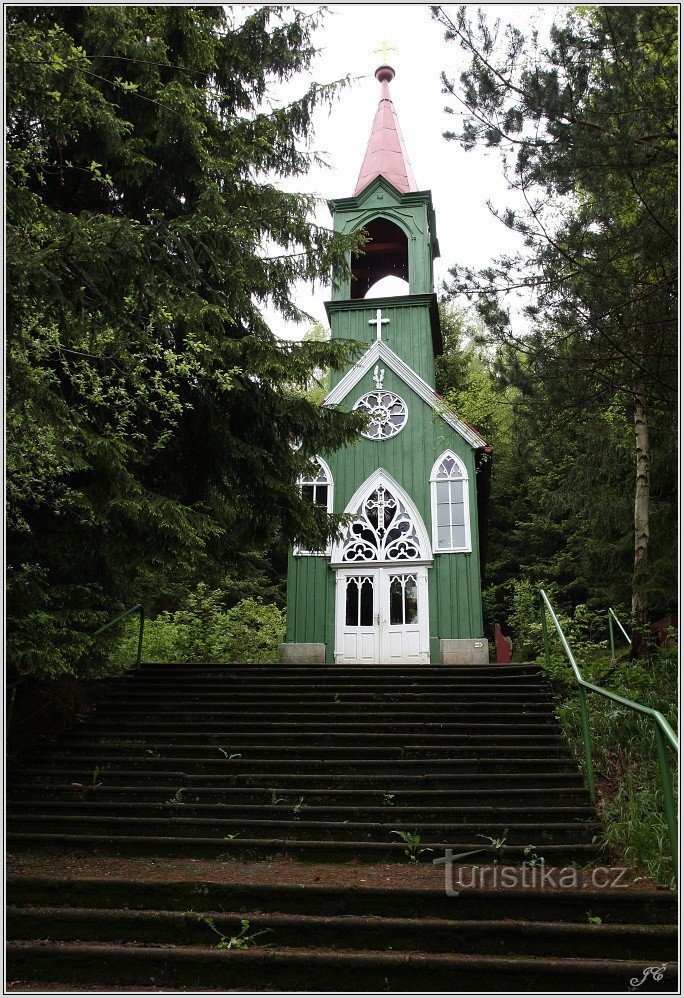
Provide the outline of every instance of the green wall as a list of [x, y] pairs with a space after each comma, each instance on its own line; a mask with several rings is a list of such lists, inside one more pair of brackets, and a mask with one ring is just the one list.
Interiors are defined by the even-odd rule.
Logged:
[[[382, 327], [382, 341], [430, 386], [434, 387], [435, 381], [434, 349], [436, 340], [442, 345], [436, 306], [436, 296], [424, 294], [414, 296], [380, 298], [328, 303], [327, 308], [331, 323], [333, 339], [346, 339], [359, 341], [371, 345], [376, 339], [376, 324], [370, 325], [370, 319], [374, 322], [378, 308], [382, 310], [382, 316], [390, 321]], [[333, 387], [339, 382], [346, 372], [333, 373], [332, 382]]]
[[[479, 552], [474, 454], [471, 446], [390, 369], [385, 368], [384, 388], [401, 396], [408, 406], [408, 422], [401, 432], [389, 440], [373, 441], [361, 437], [355, 445], [324, 457], [330, 467], [334, 483], [334, 510], [341, 514], [361, 484], [381, 466], [411, 495], [431, 537], [430, 473], [437, 457], [449, 447], [462, 459], [468, 471], [472, 553], [435, 554], [433, 567], [428, 570], [430, 609], [431, 660], [438, 660], [438, 643], [441, 638], [477, 638], [483, 635], [480, 589]], [[326, 642], [329, 662], [334, 659], [334, 574], [324, 557], [295, 556], [290, 554], [288, 575], [287, 642]], [[363, 393], [374, 390], [372, 372], [368, 372], [344, 400], [343, 408], [351, 408]]]
[[[468, 470], [472, 553], [434, 554], [434, 565], [428, 569], [429, 590], [430, 654], [433, 663], [439, 660], [439, 641], [443, 638], [477, 638], [483, 636], [481, 603], [475, 465], [472, 447], [387, 366], [383, 387], [401, 396], [409, 408], [408, 422], [402, 431], [390, 440], [372, 441], [360, 437], [356, 444], [333, 454], [322, 454], [330, 467], [334, 484], [334, 511], [342, 514], [358, 487], [382, 466], [411, 497], [432, 537], [430, 475], [435, 459], [449, 448], [459, 456]], [[439, 253], [431, 194], [427, 191], [401, 194], [382, 178], [377, 178], [358, 196], [329, 202], [336, 232], [350, 233], [363, 228], [375, 218], [382, 217], [394, 222], [405, 232], [408, 240], [409, 296], [352, 300], [350, 277], [333, 286], [332, 301], [326, 304], [333, 338], [357, 340], [369, 346], [376, 340], [376, 327], [369, 323], [379, 307], [390, 321], [382, 330], [382, 341], [430, 386], [434, 388], [434, 357], [443, 349], [436, 300], [433, 290], [433, 260]], [[286, 642], [325, 643], [328, 663], [334, 661], [335, 573], [324, 556], [297, 556], [289, 554]], [[371, 369], [343, 400], [342, 408], [352, 408], [360, 396], [375, 389]], [[333, 376], [333, 386], [338, 384], [345, 372]]]

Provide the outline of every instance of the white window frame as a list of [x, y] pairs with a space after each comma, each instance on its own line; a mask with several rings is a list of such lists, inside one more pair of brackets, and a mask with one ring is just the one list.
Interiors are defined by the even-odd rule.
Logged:
[[[329, 467], [323, 458], [317, 455], [312, 459], [318, 463], [325, 475], [326, 479], [326, 483], [318, 483], [327, 485], [327, 511], [328, 517], [332, 515], [334, 507], [333, 503], [334, 499], [334, 486], [333, 477]], [[312, 557], [326, 557], [330, 555], [331, 549], [331, 541], [329, 541], [325, 551], [310, 551], [304, 549], [296, 542], [293, 548], [293, 554], [297, 557], [303, 556]], [[305, 476], [301, 476], [298, 482], [300, 493], [304, 482]]]
[[[434, 555], [450, 553], [472, 553], [472, 544], [470, 514], [470, 503], [469, 476], [464, 462], [449, 448], [437, 458], [433, 466], [430, 477], [432, 528], [432, 547]], [[465, 544], [461, 546], [443, 547], [438, 546], [437, 502], [437, 483], [446, 481], [462, 481], [463, 485], [464, 507]], [[446, 458], [452, 458], [459, 472], [448, 479], [437, 477], [441, 466]]]

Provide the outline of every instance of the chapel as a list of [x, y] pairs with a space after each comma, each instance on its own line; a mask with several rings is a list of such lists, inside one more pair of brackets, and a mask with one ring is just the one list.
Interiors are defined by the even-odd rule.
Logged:
[[[391, 664], [417, 663], [468, 664], [488, 661], [488, 645], [483, 635], [477, 477], [488, 443], [475, 429], [447, 407], [435, 391], [435, 358], [443, 349], [432, 262], [440, 255], [431, 192], [417, 188], [389, 89], [396, 72], [384, 64], [374, 73], [382, 91], [353, 195], [329, 201], [335, 231], [348, 233], [363, 229], [369, 238], [362, 253], [350, 259], [349, 277], [334, 286], [326, 308], [333, 338], [360, 340], [367, 349], [352, 367], [336, 374], [324, 405], [363, 410], [369, 421], [357, 445], [318, 455], [300, 482], [303, 496], [331, 513], [348, 513], [347, 525], [325, 551], [309, 551], [295, 544], [288, 557], [287, 633], [282, 648], [283, 662]], [[409, 285], [406, 294], [374, 297], [374, 287], [387, 276], [397, 277]]]

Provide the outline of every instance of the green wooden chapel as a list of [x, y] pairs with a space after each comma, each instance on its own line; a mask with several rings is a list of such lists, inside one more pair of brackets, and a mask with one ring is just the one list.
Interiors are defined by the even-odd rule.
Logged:
[[[384, 64], [374, 74], [382, 86], [381, 97], [354, 196], [330, 201], [335, 230], [347, 233], [364, 228], [369, 238], [363, 253], [350, 260], [350, 278], [333, 288], [332, 301], [325, 303], [333, 337], [363, 341], [368, 347], [354, 366], [336, 376], [324, 404], [365, 410], [370, 422], [356, 445], [318, 457], [301, 484], [303, 496], [333, 512], [351, 514], [347, 527], [325, 552], [307, 552], [295, 545], [289, 555], [286, 639], [282, 647], [282, 661], [326, 663], [471, 663], [488, 661], [488, 647], [483, 635], [476, 483], [476, 453], [487, 445], [477, 431], [457, 417], [435, 393], [435, 358], [442, 350], [442, 338], [433, 281], [433, 261], [439, 254], [431, 192], [417, 190], [388, 88], [395, 71]], [[373, 298], [373, 286], [390, 274], [408, 282], [408, 295]]]

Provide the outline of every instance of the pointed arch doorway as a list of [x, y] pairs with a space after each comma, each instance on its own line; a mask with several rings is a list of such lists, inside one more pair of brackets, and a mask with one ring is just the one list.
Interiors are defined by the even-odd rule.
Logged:
[[335, 627], [335, 663], [406, 663], [429, 664], [429, 613], [427, 572], [432, 559], [429, 537], [419, 513], [409, 496], [387, 472], [380, 469], [358, 489], [345, 511], [354, 517], [334, 546], [330, 563], [336, 572]]

